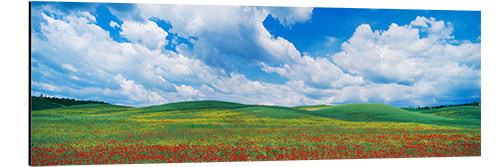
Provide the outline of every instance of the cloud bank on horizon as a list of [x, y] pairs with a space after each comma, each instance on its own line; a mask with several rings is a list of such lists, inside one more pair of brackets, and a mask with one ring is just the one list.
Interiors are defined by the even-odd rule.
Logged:
[[191, 100], [220, 100], [251, 104], [295, 106], [303, 105], [369, 102], [383, 103], [398, 106], [419, 106], [464, 103], [481, 100], [481, 77], [480, 12], [468, 11], [373, 10], [369, 9], [308, 8], [225, 6], [201, 6], [177, 5], [32, 2], [31, 15], [31, 77], [32, 93], [83, 99], [99, 100], [121, 105], [144, 106]]

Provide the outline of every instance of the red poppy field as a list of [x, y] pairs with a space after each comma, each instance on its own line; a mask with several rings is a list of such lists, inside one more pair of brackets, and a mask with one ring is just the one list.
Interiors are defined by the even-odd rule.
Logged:
[[239, 105], [231, 103], [220, 103], [207, 105], [208, 101], [194, 105], [184, 103], [138, 108], [109, 105], [82, 105], [70, 107], [32, 111], [31, 130], [31, 164], [37, 166], [79, 164], [110, 164], [155, 163], [204, 162], [293, 160], [340, 159], [393, 158], [481, 156], [481, 141], [480, 128], [475, 120], [467, 116], [455, 117], [411, 111], [393, 109], [397, 114], [390, 113], [392, 117], [384, 117], [374, 111], [364, 109], [363, 107], [381, 109], [384, 113], [392, 109], [374, 105], [349, 106], [357, 111], [366, 111], [372, 114], [359, 115], [360, 113], [343, 114], [340, 110], [334, 110], [328, 106], [321, 109], [310, 107], [295, 108]]

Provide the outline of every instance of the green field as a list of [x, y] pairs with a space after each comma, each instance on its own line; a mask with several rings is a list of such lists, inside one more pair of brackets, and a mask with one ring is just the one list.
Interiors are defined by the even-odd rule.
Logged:
[[38, 99], [32, 100], [33, 110], [31, 114], [31, 163], [35, 165], [84, 164], [196, 162], [319, 159], [415, 157], [480, 156], [480, 140], [481, 106], [455, 106], [436, 109], [403, 109], [376, 103], [349, 104], [333, 106], [328, 105], [292, 107], [249, 105], [218, 101], [197, 101], [173, 103], [162, 105], [137, 108], [100, 103], [61, 105]]

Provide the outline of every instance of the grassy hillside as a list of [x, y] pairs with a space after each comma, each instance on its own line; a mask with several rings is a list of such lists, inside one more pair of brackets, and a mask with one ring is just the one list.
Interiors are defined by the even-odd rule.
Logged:
[[[33, 117], [50, 117], [81, 118], [88, 117], [93, 119], [98, 118], [122, 118], [140, 121], [161, 121], [188, 122], [195, 123], [204, 122], [228, 124], [238, 124], [244, 122], [248, 124], [257, 123], [255, 124], [269, 123], [273, 121], [283, 121], [291, 123], [302, 124], [306, 122], [314, 124], [326, 119], [347, 121], [354, 122], [398, 122], [419, 123], [435, 125], [478, 128], [480, 127], [480, 106], [455, 106], [436, 109], [416, 109], [410, 111], [382, 104], [372, 103], [349, 104], [333, 106], [324, 105], [314, 106], [290, 107], [250, 105], [229, 102], [217, 101], [197, 101], [170, 103], [169, 104], [137, 108], [118, 106], [107, 104], [87, 104], [67, 106], [62, 107], [58, 104], [45, 101], [35, 97], [33, 101], [34, 110], [32, 114]], [[47, 109], [40, 111], [35, 110], [40, 108]], [[251, 122], [256, 120], [260, 121]]]
[[80, 119], [84, 118], [88, 119], [105, 118], [124, 118], [129, 115], [133, 113], [133, 108], [127, 107], [108, 104], [83, 104], [79, 105], [74, 105], [65, 107], [61, 107], [49, 109], [39, 110], [33, 110], [31, 114], [32, 118], [51, 118]]
[[[323, 106], [290, 107], [250, 105], [218, 101], [193, 101], [138, 108], [104, 104], [81, 104], [41, 110], [32, 110], [31, 115], [31, 162], [35, 165], [98, 164], [121, 163], [154, 163], [181, 162], [285, 160], [371, 158], [474, 156], [481, 155], [481, 138], [480, 119], [455, 119], [427, 111], [409, 111], [381, 104], [351, 104], [335, 106]], [[53, 103], [34, 103], [48, 105]]]
[[162, 105], [153, 106], [141, 108], [145, 112], [158, 112], [164, 111], [185, 110], [190, 110], [211, 109], [231, 109], [247, 107], [247, 105], [236, 103], [220, 101], [207, 100], [205, 101], [194, 101], [182, 102], [170, 103]]
[[454, 106], [446, 107], [435, 109], [417, 109], [405, 108], [405, 111], [406, 110], [419, 113], [436, 115], [450, 118], [459, 119], [480, 119], [481, 117], [481, 106], [477, 105], [473, 106], [474, 105], [466, 105], [462, 106]]
[[31, 100], [31, 109], [34, 110], [38, 110], [49, 109], [63, 107], [63, 105], [55, 103], [48, 101], [43, 98], [39, 97], [33, 97], [32, 95]]
[[91, 104], [109, 104], [107, 103], [98, 101], [84, 100], [78, 100], [66, 98], [49, 97], [31, 96], [31, 104], [32, 110], [40, 110], [58, 108], [63, 107], [76, 105]]
[[310, 106], [300, 106], [294, 107], [292, 108], [303, 110], [317, 110], [319, 109], [331, 107], [331, 105], [312, 105]]
[[308, 114], [303, 110], [296, 109], [287, 107], [269, 106], [248, 106], [250, 107], [241, 108], [234, 111], [239, 112], [253, 118], [260, 118], [283, 119], [301, 119], [310, 117], [310, 115]]
[[382, 121], [385, 122], [410, 122], [430, 124], [439, 125], [458, 126], [469, 127], [480, 127], [480, 119], [461, 119], [463, 120], [453, 119], [437, 115], [425, 114], [417, 112], [412, 112], [402, 109], [382, 104], [372, 103], [363, 103], [361, 104], [349, 104], [334, 106], [318, 110], [310, 111], [311, 115], [323, 117], [339, 119], [347, 121], [355, 121], [378, 122]]

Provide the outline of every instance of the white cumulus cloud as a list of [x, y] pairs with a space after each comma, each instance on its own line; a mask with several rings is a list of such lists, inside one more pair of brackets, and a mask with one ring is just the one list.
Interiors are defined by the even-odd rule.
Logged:
[[[379, 87], [392, 87], [378, 93], [387, 92], [395, 92], [402, 91], [401, 95], [408, 95], [398, 98], [403, 98], [415, 103], [429, 104], [436, 103], [435, 101], [451, 101], [457, 96], [478, 97], [480, 88], [480, 43], [472, 43], [468, 41], [457, 41], [453, 39], [451, 24], [447, 24], [443, 21], [438, 21], [433, 18], [418, 17], [408, 25], [391, 25], [388, 30], [372, 30], [370, 25], [364, 24], [359, 26], [351, 38], [342, 44], [342, 51], [332, 55], [332, 59], [338, 66], [352, 74], [360, 76], [372, 82]], [[374, 91], [378, 89], [370, 85], [358, 89]], [[388, 99], [396, 99], [397, 94], [387, 94]], [[476, 94], [463, 94], [471, 89]], [[422, 31], [427, 36], [419, 36]]]
[[309, 21], [313, 12], [313, 8], [307, 7], [266, 7], [266, 9], [270, 11], [271, 16], [279, 20], [280, 24], [281, 24], [287, 27], [291, 27], [293, 25], [297, 23], [301, 23]]
[[341, 69], [331, 62], [326, 58], [322, 58], [318, 57], [314, 58], [310, 56], [305, 55], [293, 63], [288, 64], [288, 63], [283, 64], [277, 67], [272, 67], [262, 63], [262, 70], [269, 73], [274, 72], [278, 73], [279, 75], [287, 78], [291, 80], [299, 80], [304, 81], [310, 84], [322, 87], [333, 88], [340, 88], [344, 86], [351, 85], [358, 85], [364, 82], [362, 77], [356, 77], [349, 74], [344, 73]]
[[117, 22], [113, 21], [110, 21], [110, 22], [109, 26], [113, 28], [119, 28], [120, 26]]
[[182, 96], [186, 98], [190, 98], [192, 101], [193, 97], [200, 97], [204, 96], [198, 89], [194, 88], [191, 86], [185, 85], [183, 84], [179, 86], [175, 85], [174, 84], [175, 88], [176, 89], [180, 96]]
[[132, 21], [126, 20], [122, 25], [122, 30], [120, 33], [121, 35], [135, 43], [140, 43], [144, 45], [151, 50], [159, 48], [165, 45], [167, 42], [165, 38], [168, 34], [154, 22], [148, 20], [143, 23], [139, 22]]
[[[387, 30], [374, 30], [367, 24], [360, 25], [349, 40], [342, 44], [342, 51], [325, 57], [315, 57], [301, 52], [287, 39], [271, 34], [262, 23], [270, 15], [276, 18], [285, 26], [306, 22], [311, 19], [312, 8], [277, 8], [221, 6], [150, 5], [141, 3], [136, 10], [142, 19], [122, 18], [122, 26], [113, 21], [109, 23], [111, 27], [121, 27], [120, 34], [131, 42], [117, 42], [111, 38], [109, 32], [96, 25], [94, 16], [87, 12], [79, 12], [57, 16], [42, 13], [40, 32], [32, 33], [32, 58], [34, 73], [33, 87], [38, 91], [46, 90], [55, 95], [71, 94], [113, 102], [126, 105], [140, 106], [180, 101], [207, 99], [231, 101], [250, 104], [284, 105], [288, 106], [356, 102], [380, 102], [404, 106], [415, 104], [426, 105], [444, 101], [452, 101], [469, 89], [474, 91], [466, 97], [481, 96], [475, 90], [480, 89], [480, 44], [467, 41], [458, 41], [453, 38], [453, 24], [433, 18], [419, 17], [407, 25], [391, 24]], [[266, 73], [275, 73], [287, 80], [280, 83], [271, 83], [252, 79], [239, 71], [242, 65], [259, 69]], [[174, 52], [163, 48], [169, 42], [165, 39], [170, 33], [188, 39], [192, 46], [176, 43]], [[168, 33], [151, 20], [151, 16], [163, 20], [172, 25]], [[335, 38], [326, 38], [331, 43], [343, 42]]]
[[128, 80], [125, 78], [120, 74], [114, 76], [114, 80], [119, 83], [120, 87], [120, 88], [117, 92], [123, 95], [123, 96], [130, 97], [130, 99], [135, 101], [138, 102], [142, 102], [146, 101], [151, 103], [152, 104], [161, 104], [167, 102], [161, 95], [156, 92], [148, 90], [142, 85], [137, 83], [132, 80]]

